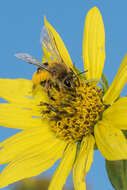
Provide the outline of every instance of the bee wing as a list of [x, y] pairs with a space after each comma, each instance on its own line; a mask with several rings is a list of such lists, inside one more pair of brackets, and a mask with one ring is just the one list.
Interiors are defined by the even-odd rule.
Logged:
[[63, 62], [62, 58], [60, 54], [56, 44], [55, 39], [50, 30], [49, 30], [44, 26], [41, 32], [40, 41], [42, 45], [42, 47], [45, 53], [45, 49], [46, 50], [48, 55], [50, 55], [51, 60], [53, 60], [59, 63], [59, 62]]
[[15, 56], [19, 59], [30, 64], [37, 65], [35, 66], [39, 67], [43, 68], [43, 64], [38, 60], [30, 55], [26, 53], [17, 53], [13, 56]]

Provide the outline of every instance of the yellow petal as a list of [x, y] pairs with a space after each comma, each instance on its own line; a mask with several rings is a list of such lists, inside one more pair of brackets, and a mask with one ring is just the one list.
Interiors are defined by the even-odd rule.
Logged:
[[88, 72], [86, 72], [86, 76], [88, 80], [93, 79], [98, 80], [100, 79], [102, 75], [105, 58], [105, 35], [104, 26], [101, 14], [97, 7], [93, 7], [88, 13], [86, 17], [84, 29], [83, 42], [83, 59], [85, 70], [88, 70]]
[[37, 127], [33, 128], [20, 132], [15, 135], [14, 135], [1, 143], [0, 142], [0, 147], [2, 147], [0, 150], [0, 164], [5, 164], [16, 159], [16, 156], [20, 155], [24, 152], [26, 152], [30, 149], [33, 149], [34, 146], [42, 145], [41, 150], [46, 151], [47, 147], [51, 146], [55, 140], [56, 139], [55, 134], [51, 132], [50, 128], [46, 122], [40, 127], [36, 126]]
[[94, 133], [95, 135], [96, 143], [100, 151], [104, 157], [108, 160], [116, 160], [127, 159], [127, 141], [124, 136], [122, 132], [118, 129], [113, 127], [110, 123], [106, 123], [103, 121], [101, 121], [96, 124]]
[[[33, 100], [31, 104], [30, 103], [29, 106], [30, 107], [32, 103], [32, 107], [34, 103], [34, 107], [35, 106], [39, 107], [37, 106], [40, 105], [40, 102], [48, 102], [49, 100], [46, 92], [42, 90], [42, 86], [40, 85], [40, 81], [38, 85], [37, 83], [32, 93], [32, 98]], [[43, 78], [44, 76], [46, 80], [47, 78], [47, 77], [45, 73], [42, 73], [44, 74]]]
[[48, 51], [47, 50], [43, 45], [42, 47], [44, 55], [42, 61], [42, 63], [49, 62], [47, 63], [52, 63], [53, 61], [51, 58], [52, 56], [50, 52]]
[[61, 161], [59, 165], [54, 174], [49, 187], [48, 190], [62, 190], [63, 187], [69, 174], [71, 170], [75, 159], [76, 153], [76, 144], [69, 144], [65, 151]]
[[32, 95], [32, 82], [30, 80], [22, 79], [0, 79], [0, 97], [1, 97], [6, 100], [10, 102], [21, 104], [31, 104], [32, 100], [33, 101], [31, 97]]
[[[53, 44], [53, 48], [55, 48], [54, 53], [56, 52], [58, 52], [56, 53], [60, 55], [58, 55], [57, 54], [56, 56], [56, 60], [57, 58], [57, 57], [58, 56], [58, 58], [59, 60], [59, 57], [60, 56], [65, 64], [71, 68], [74, 69], [70, 56], [62, 40], [59, 35], [55, 30], [48, 22], [46, 19], [47, 18], [44, 18], [44, 22], [47, 30], [48, 32], [48, 34], [52, 44]], [[54, 57], [54, 55], [51, 51], [50, 53], [52, 54], [52, 57]]]
[[91, 136], [87, 136], [83, 138], [81, 144], [79, 153], [76, 159], [76, 161], [74, 165], [73, 176], [73, 178], [75, 190], [84, 190], [86, 189], [85, 178], [85, 177], [89, 170], [93, 161], [94, 146], [95, 142], [94, 138], [91, 134]]
[[27, 150], [25, 153], [20, 155], [16, 157], [16, 159], [9, 163], [5, 168], [0, 175], [0, 188], [2, 188], [10, 184], [23, 179], [38, 175], [46, 170], [52, 166], [62, 155], [66, 146], [66, 143], [63, 141], [59, 141], [61, 140], [57, 139], [53, 142], [49, 144], [51, 145], [44, 151], [43, 150], [43, 144], [40, 144], [32, 148]]
[[123, 60], [117, 73], [112, 83], [106, 93], [103, 98], [104, 103], [107, 104], [112, 104], [119, 96], [122, 89], [126, 83], [127, 81], [127, 54], [126, 54]]
[[23, 107], [13, 104], [3, 103], [1, 104], [0, 105], [0, 125], [6, 127], [10, 128], [23, 129], [30, 128], [34, 127], [39, 126], [41, 127], [43, 123], [42, 121], [42, 117], [41, 112], [39, 106], [37, 107], [33, 106], [35, 107], [30, 108], [24, 105], [21, 106]]
[[108, 108], [108, 110], [107, 108], [103, 114], [103, 120], [105, 120], [105, 122], [110, 122], [111, 124], [112, 125], [117, 128], [120, 129], [127, 130], [127, 97], [122, 97], [124, 98], [121, 98], [116, 102], [112, 104], [113, 105]]

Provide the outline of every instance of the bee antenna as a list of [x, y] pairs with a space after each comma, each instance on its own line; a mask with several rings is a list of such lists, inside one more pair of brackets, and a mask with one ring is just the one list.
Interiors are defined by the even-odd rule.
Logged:
[[89, 71], [87, 70], [84, 71], [79, 73], [76, 75], [80, 75]]
[[74, 75], [74, 77], [72, 78], [74, 78], [84, 73], [88, 72], [88, 70], [81, 72], [76, 75]]

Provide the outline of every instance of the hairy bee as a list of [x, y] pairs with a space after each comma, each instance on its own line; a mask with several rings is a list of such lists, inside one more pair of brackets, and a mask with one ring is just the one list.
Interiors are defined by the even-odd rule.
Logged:
[[67, 63], [64, 63], [56, 45], [55, 40], [52, 34], [48, 29], [44, 27], [42, 34], [41, 43], [42, 43], [42, 47], [51, 55], [51, 59], [54, 58], [54, 60], [53, 60], [49, 63], [45, 55], [44, 56], [46, 62], [42, 63], [40, 61], [26, 53], [21, 53], [15, 54], [16, 57], [24, 61], [37, 66], [38, 68], [36, 72], [34, 73], [33, 78], [33, 87], [34, 89], [37, 84], [40, 84], [44, 90], [45, 89], [48, 92], [49, 89], [53, 87], [57, 89], [59, 91], [65, 90], [65, 91], [69, 90], [70, 91], [74, 91], [77, 86], [79, 86], [79, 79], [77, 75], [75, 73], [73, 69], [69, 67]]
[[75, 87], [79, 86], [79, 81], [78, 77], [74, 74], [73, 70], [66, 67], [67, 66], [63, 64], [65, 63], [60, 63], [54, 62], [50, 64], [47, 62], [43, 63], [43, 64], [41, 63], [37, 60], [31, 56], [27, 54], [16, 54], [16, 58], [17, 57], [21, 59], [26, 61], [24, 62], [28, 62], [30, 63], [38, 66], [38, 68], [36, 72], [34, 73], [33, 78], [33, 87], [34, 89], [36, 85], [39, 84], [45, 89], [47, 89], [47, 90], [53, 86], [59, 90], [59, 91], [63, 89], [64, 91], [64, 89], [73, 91], [75, 88]]

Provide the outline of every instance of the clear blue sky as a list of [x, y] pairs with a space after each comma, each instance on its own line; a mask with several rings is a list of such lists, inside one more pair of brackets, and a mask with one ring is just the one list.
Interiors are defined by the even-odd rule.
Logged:
[[[22, 1], [14, 0], [1, 0], [0, 3], [0, 78], [25, 78], [30, 79], [33, 73], [36, 68], [35, 67], [22, 62], [16, 59], [13, 55], [17, 52], [27, 52], [31, 54], [37, 58], [41, 60], [42, 56], [42, 52], [40, 42], [40, 32], [43, 26], [43, 16], [46, 16], [49, 22], [55, 27], [57, 31], [62, 37], [71, 55], [72, 59], [81, 70], [83, 67], [81, 58], [82, 52], [82, 41], [84, 21], [86, 14], [91, 7], [96, 6], [100, 9], [102, 14], [105, 26], [106, 36], [106, 59], [104, 71], [108, 78], [110, 83], [115, 75], [125, 53], [127, 53], [127, 1], [125, 0], [120, 1], [100, 0], [66, 0], [62, 1], [58, 0], [20, 0]], [[110, 184], [105, 170], [105, 165], [104, 160], [100, 153], [97, 151], [94, 156], [94, 161], [91, 169], [89, 173], [86, 178], [88, 183], [92, 184], [92, 190], [111, 190], [113, 189]], [[0, 127], [0, 142], [17, 131]], [[122, 95], [127, 94], [127, 85], [123, 91]], [[51, 175], [51, 169], [47, 173]], [[10, 187], [4, 189], [9, 190], [12, 188]], [[67, 183], [71, 183], [70, 178]]]

